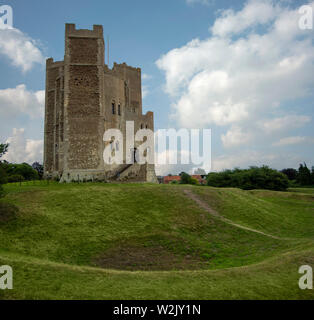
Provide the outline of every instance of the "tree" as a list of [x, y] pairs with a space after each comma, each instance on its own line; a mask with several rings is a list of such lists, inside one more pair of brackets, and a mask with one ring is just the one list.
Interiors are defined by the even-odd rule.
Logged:
[[[1, 160], [0, 163], [0, 196], [1, 198], [4, 194], [3, 187], [2, 189], [2, 184], [8, 183], [7, 182], [7, 176], [5, 171], [2, 165]], [[10, 144], [0, 144], [0, 158], [7, 152], [9, 145]]]
[[0, 144], [0, 159], [8, 150], [9, 144], [7, 143], [5, 144]]
[[258, 189], [265, 189], [283, 191], [287, 189], [289, 185], [288, 177], [284, 174], [266, 166], [258, 168], [259, 167], [250, 167], [249, 169], [239, 170], [241, 169], [227, 170], [217, 173], [213, 172], [208, 174], [207, 181], [207, 185], [215, 187], [229, 187], [240, 188], [245, 190]]
[[180, 184], [193, 184], [192, 181], [193, 183], [191, 176], [188, 174], [184, 172], [181, 172], [180, 177], [181, 177], [180, 182]]
[[4, 169], [8, 177], [14, 176], [18, 175], [23, 177], [25, 181], [26, 180], [37, 180], [39, 177], [38, 172], [29, 165], [30, 164], [25, 163], [19, 164], [15, 164], [9, 163], [5, 161], [1, 163], [2, 168]]
[[308, 168], [305, 162], [304, 164], [300, 164], [299, 170], [298, 171], [297, 180], [300, 185], [305, 186], [311, 185], [312, 179], [311, 175], [311, 171]]
[[16, 182], [21, 182], [25, 180], [23, 176], [16, 174], [14, 175], [12, 175], [7, 178], [7, 179], [9, 183]]
[[14, 173], [19, 175], [23, 176], [25, 180], [34, 180], [38, 179], [38, 175], [37, 171], [33, 169], [30, 165], [26, 163], [22, 163], [17, 165]]
[[42, 166], [39, 162], [35, 162], [32, 164], [32, 168], [37, 171], [39, 178], [40, 179], [42, 179], [43, 175], [43, 164]]
[[283, 169], [281, 172], [287, 176], [289, 180], [296, 180], [297, 178], [298, 171], [296, 169], [290, 168], [286, 168], [288, 169]]
[[3, 184], [7, 183], [7, 175], [5, 171], [0, 164], [0, 186]]

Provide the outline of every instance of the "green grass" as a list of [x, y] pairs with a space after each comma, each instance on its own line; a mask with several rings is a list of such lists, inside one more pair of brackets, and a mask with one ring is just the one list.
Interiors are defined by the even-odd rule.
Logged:
[[314, 196], [314, 186], [313, 188], [305, 187], [303, 188], [289, 188], [289, 191], [294, 192], [302, 193], [313, 194]]
[[287, 192], [279, 192], [263, 190], [244, 191], [239, 189], [234, 189], [228, 188], [224, 189], [210, 188], [199, 188], [196, 192], [212, 207], [216, 209], [219, 213], [237, 223], [263, 231], [279, 237], [283, 237], [298, 238], [302, 239], [307, 238], [314, 238], [314, 200], [313, 196], [306, 194]]
[[[303, 291], [298, 288], [298, 267], [303, 264], [314, 264], [314, 196], [303, 192], [244, 191], [236, 189], [222, 189], [196, 186], [136, 184], [105, 184], [97, 183], [75, 184], [40, 184], [6, 184], [6, 196], [0, 203], [17, 207], [18, 211], [9, 219], [0, 220], [0, 265], [10, 264], [14, 271], [14, 290], [0, 291], [0, 298], [9, 299], [228, 299], [314, 299], [313, 291]], [[201, 208], [182, 191], [189, 188], [222, 215], [235, 222], [279, 237], [292, 238], [289, 240], [279, 240], [229, 225], [212, 216]], [[124, 268], [121, 261], [125, 258], [120, 252], [138, 251], [140, 258]], [[110, 269], [99, 262], [111, 259], [118, 270]]]

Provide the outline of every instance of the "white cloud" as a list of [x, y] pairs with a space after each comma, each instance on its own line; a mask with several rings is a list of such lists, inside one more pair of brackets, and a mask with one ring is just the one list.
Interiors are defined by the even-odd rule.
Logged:
[[41, 118], [44, 112], [45, 96], [45, 90], [35, 91], [29, 91], [23, 83], [15, 88], [11, 88], [5, 89], [0, 90], [0, 113], [1, 119], [12, 118], [21, 115], [27, 115], [33, 118]]
[[[188, 128], [206, 127], [212, 125], [222, 126], [229, 125], [240, 125], [256, 122], [260, 119], [267, 121], [267, 116], [275, 111], [280, 111], [284, 106], [285, 102], [311, 96], [313, 92], [314, 74], [314, 54], [313, 33], [298, 29], [298, 20], [300, 16], [297, 9], [292, 9], [280, 2], [276, 4], [270, 1], [249, 1], [240, 12], [227, 11], [221, 14], [216, 21], [212, 30], [214, 33], [207, 40], [194, 39], [182, 47], [171, 50], [160, 58], [156, 63], [159, 68], [165, 72], [166, 81], [165, 89], [172, 99], [172, 117], [177, 120], [179, 125]], [[259, 24], [258, 32], [253, 29]], [[240, 34], [244, 29], [249, 32]], [[237, 33], [237, 37], [232, 36]]]
[[241, 11], [235, 12], [231, 9], [222, 11], [221, 13], [221, 17], [216, 20], [211, 30], [214, 35], [221, 36], [225, 36], [238, 33], [250, 28], [260, 25], [266, 24], [274, 20], [279, 13], [282, 9], [278, 6], [273, 5], [272, 1], [250, 0], [246, 5]]
[[148, 87], [144, 85], [142, 87], [142, 98], [144, 99], [149, 93]]
[[261, 124], [261, 126], [266, 133], [272, 133], [276, 131], [280, 131], [285, 130], [302, 127], [311, 121], [311, 117], [307, 116], [289, 115], [286, 116], [277, 118], [265, 121], [265, 122]]
[[236, 126], [232, 126], [230, 130], [227, 131], [227, 133], [222, 135], [221, 138], [222, 142], [225, 147], [231, 147], [238, 146], [246, 144], [252, 140], [252, 134], [249, 132], [244, 132], [241, 127]]
[[43, 64], [45, 59], [39, 47], [38, 42], [34, 40], [19, 30], [14, 28], [12, 29], [6, 29], [0, 30], [0, 54], [1, 54], [9, 58], [14, 66], [21, 68], [23, 72], [26, 72], [33, 68], [34, 64]]
[[186, 3], [190, 5], [196, 4], [199, 3], [205, 5], [209, 5], [213, 4], [214, 0], [186, 0]]
[[142, 79], [144, 80], [148, 80], [152, 78], [152, 76], [148, 74], [144, 73], [142, 75]]
[[[192, 173], [195, 166], [196, 165], [191, 163], [189, 164], [180, 164], [182, 157], [190, 158], [190, 154], [189, 150], [170, 150], [164, 149], [162, 150], [158, 150], [158, 152], [155, 152], [155, 170], [157, 175], [166, 176], [164, 175], [173, 174], [178, 174], [182, 172], [183, 171], [188, 173]], [[176, 158], [178, 163], [176, 164], [170, 164], [174, 158]]]
[[314, 138], [301, 136], [292, 136], [290, 137], [286, 137], [281, 139], [273, 144], [273, 146], [283, 146], [300, 144], [307, 143], [307, 144], [312, 143], [314, 143]]
[[[142, 85], [142, 98], [144, 99], [149, 93], [149, 86], [147, 85]], [[144, 73], [142, 75], [142, 80], [145, 82], [153, 78], [152, 77], [152, 76], [148, 74]]]
[[10, 162], [17, 163], [21, 163], [25, 162], [31, 164], [36, 161], [42, 163], [43, 159], [43, 140], [38, 140], [26, 139], [25, 136], [24, 128], [16, 129], [14, 127], [12, 136], [8, 138], [6, 142], [10, 144], [9, 147], [8, 153], [3, 156], [3, 160], [4, 159]]
[[305, 158], [298, 154], [286, 154], [274, 152], [275, 153], [268, 153], [249, 150], [245, 150], [235, 154], [230, 154], [217, 157], [213, 159], [212, 167], [212, 171], [221, 171], [227, 169], [232, 169], [237, 167], [242, 168], [247, 168], [250, 166], [258, 166], [267, 165], [273, 168], [277, 169], [281, 169], [289, 167], [296, 167], [300, 163], [304, 162], [304, 161], [308, 162], [309, 158]]

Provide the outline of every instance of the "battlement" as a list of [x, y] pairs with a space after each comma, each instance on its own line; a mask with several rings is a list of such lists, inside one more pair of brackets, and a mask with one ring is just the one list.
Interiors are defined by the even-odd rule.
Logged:
[[46, 68], [58, 68], [64, 66], [64, 61], [55, 61], [55, 63], [53, 58], [49, 58], [47, 59], [46, 60]]
[[114, 65], [112, 69], [113, 70], [128, 69], [128, 70], [133, 71], [141, 72], [141, 68], [135, 67], [133, 67], [128, 65], [124, 62], [121, 64], [119, 64], [115, 62], [114, 61]]
[[65, 36], [68, 37], [80, 37], [95, 38], [99, 38], [103, 39], [103, 27], [100, 25], [93, 25], [93, 29], [92, 30], [86, 29], [76, 29], [76, 25], [74, 24], [66, 24], [65, 27]]
[[128, 79], [131, 76], [136, 78], [140, 80], [141, 78], [141, 68], [129, 66], [125, 62], [120, 64], [119, 64], [115, 62], [114, 63], [112, 68], [107, 67], [109, 66], [105, 64], [104, 67], [104, 71], [107, 75], [108, 74], [115, 76], [124, 80]]

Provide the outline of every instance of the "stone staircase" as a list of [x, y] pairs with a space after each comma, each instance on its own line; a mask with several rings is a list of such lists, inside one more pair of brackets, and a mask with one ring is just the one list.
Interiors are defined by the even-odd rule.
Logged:
[[132, 163], [134, 164], [124, 164], [120, 165], [112, 171], [111, 172], [107, 174], [106, 179], [109, 183], [109, 181], [130, 182], [152, 182], [157, 183], [157, 180], [154, 169], [149, 165], [145, 164], [141, 165], [137, 163]]

